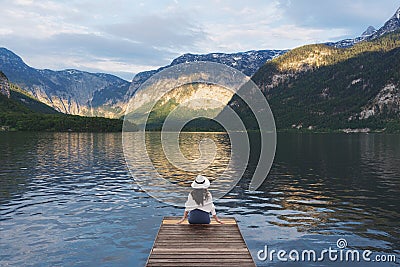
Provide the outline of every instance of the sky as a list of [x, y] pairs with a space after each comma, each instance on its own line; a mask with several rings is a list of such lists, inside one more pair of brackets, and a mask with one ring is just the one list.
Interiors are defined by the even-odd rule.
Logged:
[[241, 51], [271, 49], [289, 49], [312, 43], [341, 40], [358, 36], [370, 25], [379, 28], [393, 15], [400, 6], [400, 0], [331, 0], [327, 1], [315, 0], [232, 0], [228, 1], [216, 0], [193, 1], [189, 0], [136, 1], [128, 0], [70, 0], [64, 1], [0, 0], [0, 47], [6, 47], [20, 56], [31, 67], [57, 70], [73, 68], [86, 71], [110, 73], [130, 81], [135, 73], [160, 67], [168, 64], [175, 58], [185, 53], [237, 52]]

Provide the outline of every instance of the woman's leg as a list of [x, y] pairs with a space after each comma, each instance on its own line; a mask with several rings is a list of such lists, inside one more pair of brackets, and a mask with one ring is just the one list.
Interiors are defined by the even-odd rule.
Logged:
[[189, 212], [188, 222], [191, 224], [209, 224], [210, 222], [210, 217], [209, 213], [206, 212], [198, 209], [196, 209]]

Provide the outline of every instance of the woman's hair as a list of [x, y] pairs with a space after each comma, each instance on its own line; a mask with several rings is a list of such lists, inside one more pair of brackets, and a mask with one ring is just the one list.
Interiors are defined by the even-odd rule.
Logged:
[[207, 189], [194, 189], [191, 193], [192, 196], [197, 205], [204, 205], [204, 200], [208, 200], [208, 199], [210, 195]]

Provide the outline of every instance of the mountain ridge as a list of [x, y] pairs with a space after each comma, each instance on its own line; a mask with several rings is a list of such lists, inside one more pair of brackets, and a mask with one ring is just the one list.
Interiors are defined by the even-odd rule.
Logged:
[[[400, 131], [400, 68], [400, 29], [370, 41], [361, 42], [350, 48], [342, 49], [332, 47], [321, 44], [315, 45], [308, 45], [294, 49], [282, 56], [266, 63], [252, 78], [266, 96], [276, 119], [278, 129], [307, 129], [318, 131], [367, 128], [373, 130], [381, 131], [385, 129], [389, 131]], [[239, 100], [233, 98], [229, 105], [233, 108], [239, 107], [239, 112], [245, 114], [249, 113]]]
[[350, 39], [346, 39], [335, 42], [329, 42], [324, 44], [338, 48], [347, 48], [352, 46], [360, 42], [365, 41], [370, 41], [378, 38], [383, 35], [397, 30], [400, 29], [400, 7], [399, 7], [393, 16], [388, 19], [383, 25], [383, 26], [376, 30], [373, 26], [369, 26], [366, 31], [365, 31], [358, 37]]
[[248, 76], [252, 76], [265, 62], [287, 52], [289, 50], [249, 50], [249, 51], [233, 53], [218, 53], [198, 54], [186, 53], [172, 60], [171, 63], [156, 70], [141, 72], [135, 75], [125, 98], [126, 101], [135, 94], [136, 90], [148, 79], [153, 75], [165, 69], [178, 64], [199, 61], [204, 61], [220, 63], [239, 70]]
[[175, 59], [168, 65], [155, 70], [141, 72], [135, 75], [131, 82], [126, 81], [113, 75], [104, 73], [94, 73], [72, 69], [68, 69], [56, 71], [48, 69], [35, 69], [26, 64], [23, 59], [11, 51], [5, 48], [0, 48], [0, 68], [12, 82], [16, 84], [42, 102], [54, 108], [58, 111], [68, 114], [87, 116], [98, 116], [112, 118], [118, 118], [124, 115], [125, 108], [130, 98], [143, 83], [150, 77], [156, 73], [171, 66], [185, 62], [202, 61], [207, 61], [216, 62], [236, 68], [250, 76], [256, 72], [266, 61], [286, 52], [286, 50], [255, 50], [230, 54], [224, 53], [196, 54], [185, 54]]
[[0, 69], [5, 73], [9, 80], [31, 94], [42, 102], [52, 107], [61, 112], [69, 114], [86, 115], [95, 116], [102, 115], [106, 116], [106, 112], [96, 112], [97, 106], [92, 101], [100, 91], [106, 90], [111, 90], [113, 93], [108, 102], [114, 104], [118, 101], [114, 97], [124, 95], [129, 87], [130, 83], [113, 75], [100, 73], [93, 73], [71, 69], [58, 71], [46, 69], [36, 69], [29, 66], [17, 55], [11, 51], [5, 48], [0, 48]]
[[[122, 120], [93, 117], [84, 117], [65, 114], [61, 113], [41, 102], [33, 96], [8, 80], [7, 76], [0, 72], [0, 131], [63, 131], [90, 132], [100, 132], [121, 131], [123, 122]], [[134, 129], [134, 124], [129, 126]]]

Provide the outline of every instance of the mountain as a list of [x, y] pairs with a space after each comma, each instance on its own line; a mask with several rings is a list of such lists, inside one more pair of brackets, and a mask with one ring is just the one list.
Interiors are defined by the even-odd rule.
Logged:
[[257, 50], [259, 51], [252, 50], [252, 51], [233, 53], [229, 54], [223, 53], [195, 54], [187, 53], [175, 59], [168, 65], [155, 70], [147, 71], [139, 73], [133, 78], [128, 94], [126, 96], [125, 100], [127, 100], [134, 95], [137, 89], [148, 79], [153, 75], [165, 69], [178, 64], [192, 62], [202, 61], [213, 62], [223, 64], [236, 69], [240, 71], [249, 77], [253, 75], [265, 62], [285, 53], [288, 50]]
[[11, 83], [10, 98], [21, 104], [25, 107], [27, 108], [31, 111], [40, 113], [45, 114], [60, 114], [60, 112], [49, 106], [41, 102], [37, 99], [28, 93], [17, 86]]
[[[369, 128], [375, 130], [387, 129], [400, 131], [400, 30], [384, 35], [370, 41], [360, 42], [349, 48], [341, 49], [321, 44], [304, 46], [292, 50], [281, 56], [266, 63], [252, 78], [266, 96], [276, 119], [277, 129], [309, 129], [319, 131], [345, 129]], [[244, 104], [235, 96], [229, 104], [232, 108], [236, 108], [247, 121], [251, 121], [251, 114]]]
[[4, 96], [12, 102], [16, 104], [14, 108], [10, 110], [6, 109], [3, 106], [1, 110], [3, 112], [9, 111], [13, 111], [34, 112], [39, 112], [47, 114], [54, 114], [59, 113], [52, 108], [41, 102], [37, 99], [14, 84], [10, 83], [7, 77], [4, 73], [0, 72], [0, 95]]
[[385, 23], [383, 27], [382, 27], [369, 37], [368, 40], [372, 40], [377, 38], [387, 33], [389, 33], [397, 30], [400, 29], [400, 7], [393, 16]]
[[4, 74], [4, 73], [0, 71], [0, 94], [7, 97], [8, 98], [10, 98], [10, 85], [8, 79]]
[[[138, 91], [138, 88], [149, 78], [153, 75], [169, 67], [184, 63], [205, 61], [223, 64], [236, 69], [249, 76], [253, 74], [266, 62], [274, 58], [287, 52], [286, 50], [262, 50], [258, 51], [250, 51], [231, 54], [215, 53], [201, 55], [191, 54], [185, 54], [173, 60], [170, 65], [161, 68], [155, 71], [140, 73], [134, 78], [131, 86], [127, 95], [127, 101], [133, 94], [135, 98], [135, 108], [131, 107], [129, 116], [130, 120], [136, 124], [142, 124], [146, 114], [148, 113], [148, 104], [152, 102], [152, 96], [157, 95], [152, 91], [157, 89], [158, 86], [165, 88], [170, 86], [176, 82], [172, 80], [165, 79], [154, 85], [153, 88], [148, 88]], [[176, 88], [161, 98], [150, 114], [148, 123], [152, 124], [148, 127], [157, 130], [169, 113], [181, 104], [180, 112], [175, 114], [174, 120], [183, 120], [203, 115], [214, 117], [224, 108], [233, 95], [231, 91], [216, 85], [196, 83], [198, 84], [189, 84]], [[207, 98], [212, 100], [213, 103], [207, 102]]]
[[63, 113], [86, 116], [98, 116], [112, 118], [119, 118], [124, 114], [127, 103], [131, 97], [136, 91], [149, 77], [162, 70], [171, 66], [185, 62], [202, 61], [208, 61], [215, 62], [227, 65], [237, 69], [250, 76], [256, 72], [259, 67], [269, 60], [286, 52], [281, 50], [266, 50], [242, 52], [230, 54], [219, 53], [205, 54], [207, 55], [186, 54], [174, 59], [171, 64], [152, 71], [147, 71], [136, 74], [131, 83], [112, 75], [100, 73], [91, 73], [72, 69], [59, 71], [46, 70], [41, 70], [33, 68], [24, 63], [21, 58], [6, 48], [0, 48], [0, 68], [9, 78], [14, 83], [30, 94], [44, 103]]
[[[137, 91], [134, 97], [135, 101], [131, 103], [130, 109], [126, 116], [130, 122], [136, 125], [142, 125], [146, 124], [146, 128], [150, 130], [160, 130], [167, 116], [174, 122], [189, 121], [196, 117], [208, 117], [215, 118], [226, 106], [233, 95], [231, 91], [223, 87], [214, 84], [198, 83], [185, 84], [174, 88], [175, 84], [173, 80], [165, 79], [161, 79], [160, 81], [142, 90]], [[156, 104], [154, 97], [158, 97], [157, 91], [166, 87], [170, 87], [175, 89], [173, 89], [161, 97]], [[210, 124], [206, 127], [211, 130]], [[145, 119], [148, 114], [148, 120]], [[155, 102], [154, 108], [152, 106]]]
[[376, 31], [375, 27], [371, 26], [369, 26], [362, 34], [361, 36], [365, 37], [370, 36], [376, 32]]
[[332, 46], [338, 48], [347, 48], [352, 46], [356, 44], [357, 43], [364, 41], [370, 41], [380, 37], [388, 33], [390, 33], [400, 29], [400, 7], [393, 16], [387, 21], [385, 23], [380, 29], [376, 30], [373, 26], [369, 26], [363, 33], [362, 35], [353, 39], [347, 39], [336, 42], [332, 42], [326, 43], [327, 45]]
[[252, 50], [254, 51], [241, 52], [229, 54], [222, 53], [198, 54], [185, 54], [173, 60], [170, 66], [173, 66], [178, 64], [190, 62], [205, 61], [218, 63], [223, 64], [236, 69], [248, 76], [252, 76], [259, 68], [261, 66], [267, 61], [283, 54], [288, 50], [262, 50], [256, 51]]
[[0, 48], [0, 69], [12, 82], [44, 103], [63, 113], [78, 115], [112, 117], [116, 113], [121, 112], [121, 100], [128, 90], [130, 83], [115, 76], [107, 74], [97, 73], [91, 73], [75, 70], [51, 71], [53, 70], [41, 70], [33, 68], [24, 63], [22, 59], [11, 51], [4, 48]]
[[[322, 44], [303, 46], [284, 53], [268, 61], [253, 75], [252, 79], [259, 87], [267, 98], [275, 117], [278, 129], [307, 129], [315, 131], [324, 131], [367, 128], [379, 131], [385, 129], [389, 132], [400, 131], [400, 68], [400, 31], [396, 30], [397, 14], [376, 31], [372, 26], [365, 31], [362, 38], [357, 43], [353, 43], [347, 48], [338, 48], [331, 45]], [[178, 104], [189, 100], [197, 93], [195, 89], [182, 88], [181, 92], [172, 92], [158, 103], [149, 118], [154, 119], [155, 129], [160, 129], [160, 124], [168, 113], [174, 109]], [[246, 104], [235, 94], [228, 103], [229, 107], [237, 111], [248, 128], [257, 129], [254, 119]], [[139, 98], [141, 104], [145, 106], [147, 100], [152, 95], [151, 90], [137, 91], [135, 97]], [[196, 57], [192, 55], [185, 55], [178, 60], [172, 61], [178, 63], [196, 61]], [[202, 121], [201, 129], [207, 129], [210, 121]], [[182, 95], [182, 90], [186, 98], [182, 101]], [[215, 58], [221, 59], [216, 53]], [[222, 94], [218, 93], [215, 98]], [[212, 58], [213, 54], [207, 56]]]
[[[121, 131], [123, 120], [101, 118], [97, 117], [84, 117], [65, 114], [61, 113], [39, 101], [34, 97], [14, 84], [9, 82], [7, 76], [0, 72], [0, 131], [13, 131], [17, 130], [24, 131], [59, 131], [98, 132]], [[134, 125], [130, 125], [132, 129], [136, 129]]]

